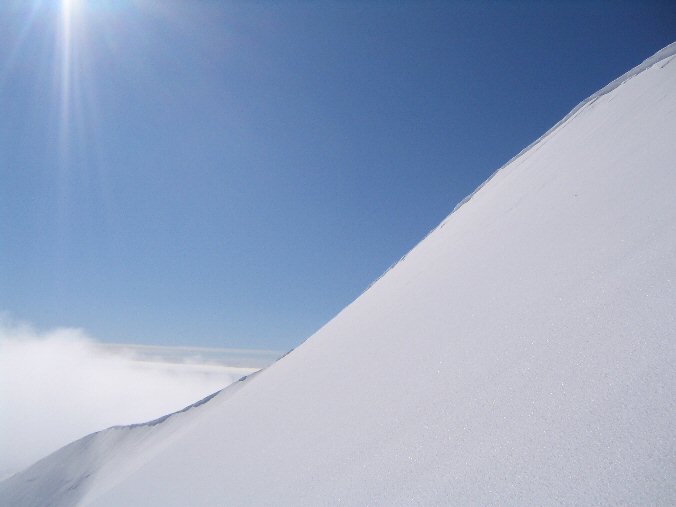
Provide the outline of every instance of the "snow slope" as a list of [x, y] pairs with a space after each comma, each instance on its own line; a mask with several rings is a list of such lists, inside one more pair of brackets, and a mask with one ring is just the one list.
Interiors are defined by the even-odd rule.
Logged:
[[676, 375], [676, 44], [671, 45], [579, 106], [553, 129], [503, 167], [392, 269], [299, 348], [270, 367], [216, 395], [207, 402], [153, 424], [107, 430], [74, 442], [0, 485], [0, 505], [184, 506], [189, 505], [521, 505], [676, 504], [675, 402]]

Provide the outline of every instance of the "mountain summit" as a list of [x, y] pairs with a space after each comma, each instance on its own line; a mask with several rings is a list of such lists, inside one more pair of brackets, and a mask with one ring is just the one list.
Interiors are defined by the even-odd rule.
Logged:
[[10, 506], [367, 505], [491, 505], [676, 504], [675, 436], [676, 337], [676, 42], [583, 102], [552, 129], [500, 169], [395, 266], [301, 346], [270, 367], [181, 412], [146, 424], [108, 429], [72, 443], [0, 484], [0, 504]]

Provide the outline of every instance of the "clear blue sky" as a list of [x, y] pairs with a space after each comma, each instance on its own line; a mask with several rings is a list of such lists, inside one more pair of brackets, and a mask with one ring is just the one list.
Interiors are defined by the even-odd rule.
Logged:
[[590, 94], [676, 38], [676, 8], [673, 2], [488, 2], [237, 2], [209, 0], [4, 0], [0, 7], [0, 309], [40, 327], [77, 326], [104, 341], [282, 349], [298, 344], [360, 294], [366, 286], [442, 220], [462, 197]]

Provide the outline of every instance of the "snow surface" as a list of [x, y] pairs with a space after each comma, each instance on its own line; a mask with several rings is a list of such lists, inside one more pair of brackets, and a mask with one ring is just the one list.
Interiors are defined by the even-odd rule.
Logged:
[[34, 506], [337, 505], [597, 505], [601, 504], [676, 505], [675, 405], [676, 379], [676, 88], [675, 43], [581, 104], [557, 126], [503, 167], [392, 269], [299, 348], [260, 373], [226, 389], [207, 402], [152, 424], [110, 429], [76, 441], [0, 485], [0, 505]]

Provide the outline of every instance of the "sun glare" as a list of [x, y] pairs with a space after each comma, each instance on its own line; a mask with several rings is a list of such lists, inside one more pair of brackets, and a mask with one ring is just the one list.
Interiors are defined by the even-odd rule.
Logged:
[[59, 76], [58, 80], [60, 95], [60, 145], [61, 157], [66, 147], [70, 120], [72, 76], [73, 71], [74, 35], [73, 30], [74, 12], [76, 4], [76, 0], [62, 0], [61, 7], [61, 24], [58, 45], [60, 49], [60, 55]]
[[76, 7], [77, 1], [78, 0], [62, 0], [62, 6], [63, 10], [67, 12], [72, 10]]

